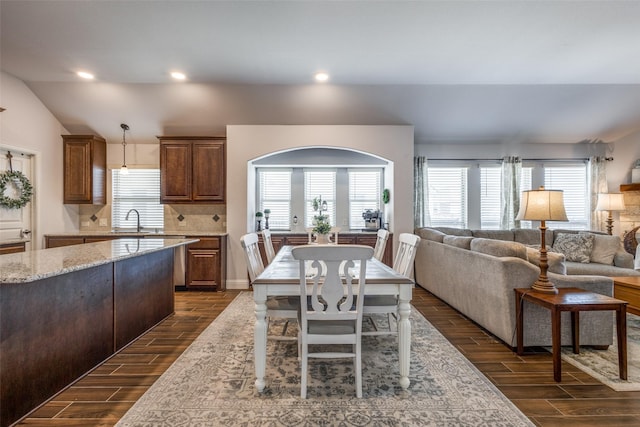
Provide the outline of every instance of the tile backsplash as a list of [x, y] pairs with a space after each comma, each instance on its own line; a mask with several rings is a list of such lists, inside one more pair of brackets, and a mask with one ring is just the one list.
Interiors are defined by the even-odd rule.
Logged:
[[[164, 232], [171, 232], [198, 231], [215, 232], [226, 232], [226, 205], [183, 204], [185, 205], [175, 205], [164, 205]], [[96, 206], [92, 205], [80, 205], [80, 231], [102, 231], [106, 232], [111, 231], [111, 205]]]

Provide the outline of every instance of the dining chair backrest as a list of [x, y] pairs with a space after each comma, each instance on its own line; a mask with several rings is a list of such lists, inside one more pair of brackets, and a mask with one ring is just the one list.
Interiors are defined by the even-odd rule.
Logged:
[[333, 234], [333, 241], [332, 243], [338, 244], [338, 237], [341, 230], [341, 228], [339, 227], [331, 227], [330, 232], [331, 233]]
[[375, 244], [373, 257], [380, 261], [382, 261], [384, 254], [389, 233], [386, 229], [379, 229], [377, 233], [377, 239]]
[[[338, 239], [339, 233], [342, 229], [339, 227], [331, 227], [330, 232], [330, 234], [333, 234], [333, 239], [332, 243], [338, 244]], [[314, 240], [313, 235], [314, 237], [313, 227], [308, 227], [305, 229], [308, 235], [308, 244], [310, 244], [314, 243]]]
[[275, 252], [271, 236], [271, 233], [269, 229], [263, 229], [262, 232], [263, 241], [267, 262], [269, 265], [275, 257]]
[[[373, 248], [359, 245], [306, 245], [292, 248], [292, 257], [299, 262], [300, 303], [299, 330], [299, 351], [301, 371], [301, 398], [307, 398], [308, 358], [353, 358], [356, 394], [358, 398], [362, 398], [362, 325], [366, 264], [373, 254]], [[350, 351], [336, 351], [334, 344], [350, 345]], [[332, 345], [331, 349], [323, 352], [308, 349], [324, 345]], [[310, 292], [306, 289], [310, 281]], [[359, 261], [358, 269], [355, 261]]]
[[264, 265], [260, 253], [258, 243], [258, 235], [255, 233], [249, 233], [241, 236], [241, 245], [244, 250], [245, 258], [250, 279], [252, 283], [258, 275], [264, 271]]
[[[302, 307], [301, 314], [301, 331], [306, 330], [307, 320], [351, 320], [359, 318], [357, 329], [361, 331], [361, 325], [363, 298], [354, 298], [359, 293], [364, 291], [365, 284], [366, 262], [373, 256], [373, 248], [361, 245], [340, 245], [336, 246], [316, 245], [306, 245], [293, 248], [291, 254], [294, 259], [299, 260], [300, 270], [300, 295]], [[307, 282], [311, 281], [311, 289], [308, 293]], [[356, 265], [355, 261], [359, 261], [358, 270], [354, 271]], [[354, 284], [359, 284], [357, 290]]]
[[420, 237], [416, 235], [408, 233], [403, 233], [399, 235], [399, 245], [393, 265], [393, 269], [404, 276], [411, 277], [418, 244], [420, 240]]

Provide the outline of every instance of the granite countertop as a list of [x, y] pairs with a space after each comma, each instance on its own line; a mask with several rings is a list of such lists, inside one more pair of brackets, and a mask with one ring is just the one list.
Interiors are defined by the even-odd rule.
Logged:
[[0, 256], [0, 284], [15, 283], [25, 283], [117, 261], [191, 243], [197, 242], [197, 239], [161, 238], [124, 238], [101, 242], [30, 251], [4, 255]]
[[124, 231], [120, 231], [116, 232], [112, 231], [80, 231], [72, 232], [50, 233], [45, 234], [45, 236], [55, 237], [59, 236], [70, 237], [117, 237], [121, 238], [130, 237], [159, 237], [161, 238], [175, 236], [225, 236], [229, 234], [226, 232], [204, 231], [190, 230], [186, 230], [182, 231], [161, 231], [157, 232], [153, 231], [132, 232]]

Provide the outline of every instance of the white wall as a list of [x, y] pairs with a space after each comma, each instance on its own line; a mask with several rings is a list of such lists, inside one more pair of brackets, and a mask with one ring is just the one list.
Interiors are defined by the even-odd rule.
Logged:
[[335, 126], [331, 125], [259, 126], [246, 125], [234, 126], [229, 125], [227, 130], [227, 231], [229, 235], [227, 288], [244, 288], [248, 287], [246, 266], [239, 240], [242, 235], [252, 230], [253, 224], [252, 212], [248, 208], [248, 196], [252, 196], [253, 182], [249, 183], [247, 167], [248, 162], [270, 153], [301, 147], [342, 147], [369, 153], [390, 160], [393, 164], [394, 175], [389, 208], [392, 212], [390, 226], [395, 238], [402, 232], [411, 232], [413, 228], [413, 170], [414, 138], [412, 126]]
[[0, 72], [0, 106], [6, 109], [0, 116], [0, 145], [12, 148], [19, 148], [36, 155], [33, 187], [35, 198], [33, 248], [37, 249], [43, 246], [43, 234], [78, 230], [78, 205], [63, 206], [63, 148], [61, 134], [69, 134], [49, 111], [22, 81], [4, 72]]

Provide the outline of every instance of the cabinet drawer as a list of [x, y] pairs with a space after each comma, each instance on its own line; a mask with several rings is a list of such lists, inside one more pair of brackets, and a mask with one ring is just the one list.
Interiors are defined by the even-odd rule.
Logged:
[[188, 249], [220, 249], [220, 238], [207, 238], [195, 236], [189, 236], [191, 237], [200, 239], [200, 242], [193, 243], [188, 245]]
[[6, 244], [0, 245], [0, 255], [13, 253], [24, 252], [25, 252], [25, 243], [17, 243], [13, 244]]
[[84, 244], [84, 238], [80, 237], [46, 237], [46, 248], [52, 248], [80, 244]]

